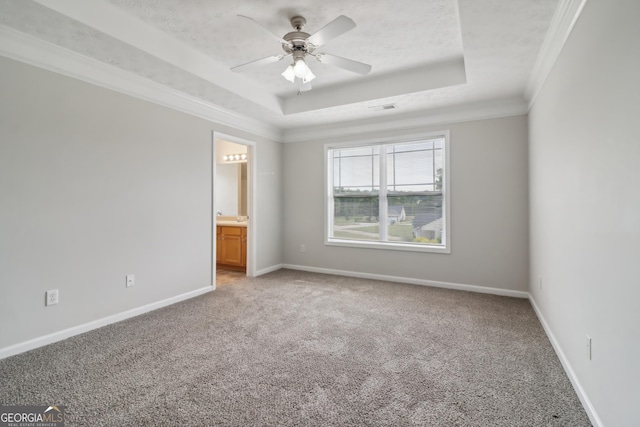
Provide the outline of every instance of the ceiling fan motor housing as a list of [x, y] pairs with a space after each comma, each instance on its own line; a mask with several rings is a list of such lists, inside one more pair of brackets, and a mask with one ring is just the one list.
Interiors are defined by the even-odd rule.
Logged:
[[288, 33], [282, 38], [290, 44], [282, 44], [283, 49], [287, 54], [291, 54], [295, 52], [312, 53], [315, 49], [315, 47], [307, 42], [307, 40], [311, 35], [305, 32], [301, 31], [304, 27], [306, 23], [306, 18], [299, 16], [294, 16], [290, 21], [292, 26], [296, 31]]

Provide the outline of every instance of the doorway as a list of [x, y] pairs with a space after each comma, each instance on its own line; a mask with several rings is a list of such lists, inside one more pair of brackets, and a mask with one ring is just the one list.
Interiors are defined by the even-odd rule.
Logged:
[[212, 282], [214, 286], [230, 284], [247, 276], [253, 277], [255, 261], [254, 254], [254, 204], [255, 146], [253, 142], [220, 133], [213, 132], [212, 197]]

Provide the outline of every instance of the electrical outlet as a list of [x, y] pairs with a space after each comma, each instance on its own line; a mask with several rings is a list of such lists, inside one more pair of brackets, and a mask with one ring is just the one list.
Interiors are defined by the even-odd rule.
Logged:
[[588, 335], [586, 335], [586, 354], [588, 358], [588, 360], [592, 360], [592, 340], [590, 336]]
[[306, 246], [305, 244], [301, 244], [300, 247], [300, 252], [306, 252]]
[[126, 287], [133, 287], [135, 283], [135, 278], [133, 274], [129, 274], [127, 275], [126, 276]]
[[55, 290], [50, 290], [46, 291], [45, 296], [46, 296], [45, 305], [48, 306], [58, 304], [59, 300], [59, 293], [57, 289]]

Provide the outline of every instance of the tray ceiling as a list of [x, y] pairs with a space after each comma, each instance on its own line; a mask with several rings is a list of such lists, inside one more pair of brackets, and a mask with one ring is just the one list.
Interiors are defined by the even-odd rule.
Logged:
[[[559, 0], [440, 0], [370, 1], [365, 3], [348, 0], [273, 0], [269, 1], [191, 0], [177, 2], [170, 0], [0, 0], [0, 25], [158, 84], [239, 116], [267, 123], [283, 130], [361, 120], [434, 112], [482, 102], [524, 102], [524, 91]], [[311, 91], [299, 94], [297, 87], [279, 75], [291, 62], [286, 59], [263, 67], [234, 72], [229, 68], [260, 58], [283, 53], [279, 44], [254, 23], [237, 15], [249, 16], [280, 36], [292, 30], [289, 19], [302, 14], [307, 20], [306, 32], [313, 33], [340, 15], [345, 15], [356, 21], [356, 28], [330, 41], [318, 50], [373, 65], [371, 74], [364, 76], [313, 61], [307, 61], [316, 76]], [[398, 109], [382, 110], [371, 107], [394, 103]]]

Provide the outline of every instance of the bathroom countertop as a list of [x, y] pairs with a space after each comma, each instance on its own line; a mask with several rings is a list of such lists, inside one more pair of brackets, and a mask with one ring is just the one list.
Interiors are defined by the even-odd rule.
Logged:
[[247, 221], [240, 221], [240, 222], [233, 220], [235, 221], [227, 220], [218, 220], [217, 222], [216, 220], [216, 225], [219, 225], [227, 227], [246, 227], [247, 225]]

